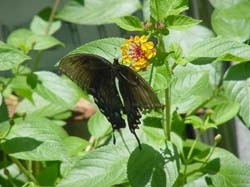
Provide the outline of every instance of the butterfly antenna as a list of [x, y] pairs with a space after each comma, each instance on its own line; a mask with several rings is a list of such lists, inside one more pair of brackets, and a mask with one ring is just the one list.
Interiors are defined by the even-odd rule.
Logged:
[[137, 135], [134, 130], [132, 131], [131, 131], [134, 135], [138, 143], [139, 149], [142, 150], [142, 147], [139, 139]]

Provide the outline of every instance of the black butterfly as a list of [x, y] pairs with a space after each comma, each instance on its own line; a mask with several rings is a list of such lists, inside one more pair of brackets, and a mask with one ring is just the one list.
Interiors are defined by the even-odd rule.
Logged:
[[[154, 109], [163, 108], [157, 96], [147, 82], [137, 73], [127, 66], [119, 64], [117, 59], [115, 59], [113, 65], [107, 60], [102, 57], [95, 55], [82, 53], [84, 54], [74, 54], [63, 57], [59, 64], [59, 69], [76, 83], [83, 89], [93, 96], [96, 103], [101, 111], [112, 125], [113, 130], [123, 128], [127, 125], [122, 117], [122, 113], [126, 114], [130, 131], [134, 134], [138, 142], [140, 149], [141, 147], [140, 142], [135, 132], [135, 129], [139, 128], [141, 113], [144, 109]], [[116, 80], [118, 80], [118, 89], [116, 86]]]

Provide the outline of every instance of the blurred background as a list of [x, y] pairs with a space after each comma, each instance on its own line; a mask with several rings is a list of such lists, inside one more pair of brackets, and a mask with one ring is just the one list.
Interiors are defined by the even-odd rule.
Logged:
[[[64, 43], [66, 47], [57, 46], [45, 51], [42, 57], [42, 63], [40, 63], [39, 70], [48, 70], [56, 72], [58, 71], [54, 66], [58, 60], [70, 51], [83, 44], [97, 39], [109, 37], [126, 37], [131, 34], [121, 29], [114, 24], [84, 25], [74, 24], [67, 22], [63, 22], [60, 30], [55, 33], [55, 37]], [[0, 0], [0, 40], [5, 42], [9, 34], [13, 31], [20, 28], [28, 28], [34, 15], [46, 7], [51, 7], [55, 1], [47, 0]], [[240, 119], [234, 119], [229, 122], [229, 124], [221, 125], [219, 130], [223, 137], [223, 141], [221, 146], [232, 152], [245, 162], [250, 163], [250, 133], [248, 128], [241, 124]], [[209, 0], [199, 1], [201, 0], [189, 0], [189, 6], [190, 8], [187, 12], [188, 15], [198, 19], [203, 20], [202, 25], [212, 30], [211, 21], [211, 14], [213, 13], [214, 9]], [[80, 136], [85, 126], [81, 123], [74, 122], [76, 123], [73, 127], [68, 129], [72, 133]], [[203, 136], [203, 140], [208, 143], [213, 143], [214, 132], [210, 131]], [[64, 6], [67, 0], [62, 0], [59, 6], [59, 10]], [[134, 13], [141, 18], [144, 13], [140, 10]], [[226, 69], [229, 64], [227, 64], [223, 69]]]

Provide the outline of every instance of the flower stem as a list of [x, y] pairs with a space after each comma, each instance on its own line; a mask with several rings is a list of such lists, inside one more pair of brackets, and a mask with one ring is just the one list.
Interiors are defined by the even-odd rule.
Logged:
[[166, 120], [165, 118], [165, 123], [164, 127], [165, 125], [164, 131], [165, 129], [165, 135], [168, 141], [172, 140], [171, 139], [170, 132], [171, 134], [171, 120], [172, 122], [171, 117], [172, 119], [171, 114], [171, 88], [170, 86], [166, 89], [165, 90], [165, 114]]
[[22, 165], [20, 161], [15, 158], [10, 156], [10, 160], [11, 159], [13, 163], [15, 163], [23, 174], [30, 180], [36, 184], [38, 184], [38, 183], [35, 178], [31, 173], [27, 171], [25, 167]]
[[[172, 140], [171, 139], [171, 124], [172, 120], [171, 111], [171, 85], [169, 84], [168, 88], [165, 89], [165, 114], [163, 126], [165, 136], [168, 141]], [[166, 52], [165, 43], [164, 45], [163, 37], [164, 36], [160, 35], [158, 37], [159, 46], [159, 50], [163, 52]], [[170, 67], [169, 63], [165, 63], [166, 65], [167, 70], [169, 73], [169, 77], [168, 77], [171, 81], [171, 76]], [[166, 59], [161, 59], [164, 60]]]
[[[49, 33], [53, 20], [54, 20], [56, 11], [59, 5], [61, 0], [56, 0], [52, 8], [52, 9], [49, 19], [47, 26], [44, 32], [45, 35], [49, 35]], [[33, 71], [36, 71], [38, 69], [42, 56], [43, 52], [41, 49], [40, 52], [39, 50], [33, 67]]]

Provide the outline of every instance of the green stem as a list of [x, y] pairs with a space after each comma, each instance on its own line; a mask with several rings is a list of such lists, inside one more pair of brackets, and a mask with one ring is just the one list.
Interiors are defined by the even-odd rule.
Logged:
[[50, 28], [53, 21], [54, 20], [56, 11], [60, 3], [60, 0], [56, 0], [53, 6], [49, 19], [48, 24], [45, 31], [45, 35], [48, 35], [49, 33]]
[[[45, 30], [45, 34], [44, 32], [45, 35], [49, 35], [49, 32], [53, 21], [55, 17], [56, 11], [60, 3], [60, 0], [56, 0], [52, 8], [52, 9], [49, 19], [48, 24]], [[36, 71], [38, 69], [40, 61], [41, 61], [41, 59], [43, 52], [41, 49], [38, 53], [34, 64], [33, 71]]]
[[34, 66], [33, 67], [33, 71], [36, 71], [38, 68], [42, 57], [43, 51], [39, 50], [41, 51], [38, 51], [37, 56], [35, 60]]
[[199, 131], [198, 136], [197, 134], [196, 138], [193, 143], [188, 153], [187, 159], [184, 160], [185, 167], [184, 168], [184, 172], [183, 172], [186, 177], [188, 176], [186, 174], [187, 170], [187, 166], [190, 159], [193, 153], [194, 149], [196, 145], [203, 133], [203, 131]]
[[[171, 85], [169, 84], [168, 88], [165, 89], [165, 117], [163, 125], [164, 133], [167, 140], [170, 141], [171, 139], [171, 124], [172, 120], [171, 111]], [[163, 36], [161, 35], [159, 35], [158, 38], [159, 46], [159, 50], [163, 52], [166, 52], [165, 45], [163, 40]], [[171, 72], [168, 70], [170, 70], [169, 63], [165, 63], [166, 65], [167, 71], [170, 72], [169, 75], [170, 81], [171, 79]]]
[[198, 135], [197, 136], [190, 149], [188, 154], [187, 159], [188, 160], [191, 158], [193, 151], [198, 141], [203, 133], [203, 131], [199, 131]]
[[153, 73], [154, 69], [154, 65], [152, 64], [151, 70], [150, 73], [149, 84], [152, 86]]
[[35, 178], [31, 173], [27, 171], [25, 167], [22, 165], [20, 161], [15, 158], [10, 156], [10, 160], [11, 159], [13, 163], [15, 163], [23, 174], [30, 180], [36, 184], [38, 184], [38, 183]]
[[165, 129], [165, 134], [167, 138], [168, 141], [172, 140], [171, 139], [170, 132], [171, 134], [171, 123], [172, 119], [170, 118], [172, 118], [171, 113], [171, 88], [169, 84], [169, 86], [166, 90], [165, 88], [165, 112], [166, 120], [165, 118], [165, 123], [164, 127], [165, 125], [164, 131]]

